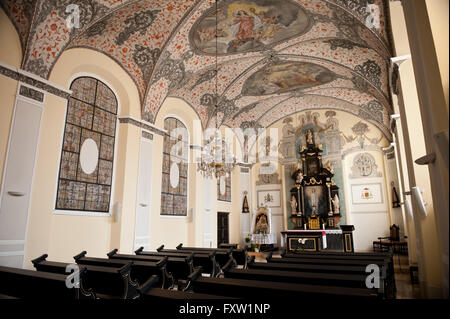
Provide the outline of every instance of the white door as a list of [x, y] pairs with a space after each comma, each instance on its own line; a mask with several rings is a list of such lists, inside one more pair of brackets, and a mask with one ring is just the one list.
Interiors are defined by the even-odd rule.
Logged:
[[42, 111], [42, 104], [38, 104], [31, 101], [18, 95], [16, 100], [16, 104], [11, 128], [9, 144], [4, 173], [0, 201], [0, 265], [5, 266], [22, 268], [24, 265], [25, 246], [30, 202], [36, 154], [39, 136]]
[[211, 191], [216, 189], [212, 178], [204, 178], [204, 183], [205, 204], [203, 218], [203, 247], [210, 248], [212, 247], [212, 206], [211, 195], [212, 197]]
[[134, 245], [136, 249], [143, 246], [145, 250], [150, 250], [150, 236], [151, 196], [152, 170], [152, 157], [153, 141], [141, 135], [140, 152], [138, 178], [137, 203], [136, 212], [135, 235], [135, 240]]

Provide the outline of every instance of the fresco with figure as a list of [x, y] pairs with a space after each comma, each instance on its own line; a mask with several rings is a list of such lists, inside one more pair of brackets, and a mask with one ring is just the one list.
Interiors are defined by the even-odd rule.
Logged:
[[230, 54], [264, 50], [286, 40], [303, 34], [309, 30], [311, 23], [310, 19], [303, 8], [291, 0], [232, 0], [220, 2], [217, 9], [217, 16], [214, 6], [203, 14], [191, 30], [190, 35], [191, 45], [197, 53], [210, 55], [216, 53], [216, 18], [217, 20], [217, 48], [218, 54]]
[[301, 89], [304, 89], [328, 83], [334, 80], [336, 76], [333, 72], [321, 66], [312, 63], [287, 61], [282, 61], [275, 64], [266, 66], [249, 77], [244, 84], [242, 90], [242, 95], [263, 95], [280, 94]]

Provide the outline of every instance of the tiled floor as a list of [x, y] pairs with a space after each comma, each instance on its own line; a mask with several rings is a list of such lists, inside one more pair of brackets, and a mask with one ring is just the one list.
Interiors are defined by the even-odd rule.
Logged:
[[398, 256], [394, 256], [394, 261], [395, 277], [397, 289], [397, 299], [411, 299], [420, 298], [420, 290], [418, 284], [411, 284], [411, 279], [409, 269], [408, 260], [408, 256]]

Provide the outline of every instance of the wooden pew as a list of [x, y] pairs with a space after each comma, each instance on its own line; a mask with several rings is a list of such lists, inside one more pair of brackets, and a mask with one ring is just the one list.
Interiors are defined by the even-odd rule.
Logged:
[[[191, 273], [195, 271], [193, 264], [193, 254], [186, 258], [180, 257], [167, 257], [167, 265], [166, 267], [169, 276], [173, 277], [176, 284], [180, 285], [180, 281], [186, 280]], [[138, 255], [122, 254], [118, 254], [116, 249], [107, 254], [110, 259], [114, 260], [137, 261], [148, 262], [152, 262], [159, 261], [166, 258], [166, 257], [161, 257]]]
[[352, 253], [328, 251], [318, 251], [310, 252], [312, 251], [292, 252], [287, 252], [283, 251], [280, 255], [284, 258], [296, 258], [300, 256], [311, 256], [313, 257], [326, 256], [331, 258], [333, 256], [341, 257], [345, 256], [346, 257], [350, 256], [359, 257], [384, 257], [389, 258], [393, 256], [392, 251], [388, 252], [354, 252]]
[[[137, 282], [131, 280], [130, 275], [132, 265], [132, 261], [124, 266], [119, 268], [95, 266], [91, 265], [83, 265], [82, 267], [86, 270], [86, 274], [81, 281], [83, 286], [92, 289], [97, 295], [110, 296], [114, 298], [131, 299], [135, 299], [139, 297], [137, 289], [139, 285]], [[38, 272], [48, 272], [58, 274], [65, 274], [68, 263], [46, 261], [47, 256], [46, 254], [31, 261]]]
[[[133, 261], [130, 274], [131, 278], [139, 283], [143, 283], [156, 274], [160, 279], [161, 288], [166, 289], [172, 289], [174, 286], [174, 279], [167, 271], [166, 267], [168, 258], [164, 258], [156, 262], [144, 261]], [[100, 258], [86, 257], [86, 250], [73, 257], [76, 263], [82, 265], [88, 265], [106, 267], [121, 268], [130, 262], [126, 260]]]
[[175, 300], [222, 300], [226, 297], [223, 296], [208, 294], [193, 293], [192, 291], [172, 290], [166, 290], [156, 287], [155, 282], [159, 278], [152, 278], [139, 288], [139, 292], [143, 300], [155, 302], [161, 302]]
[[[232, 250], [231, 252], [233, 257], [238, 265], [242, 265], [244, 267], [242, 268], [247, 268], [247, 263], [249, 258], [248, 255], [247, 248], [239, 249], [235, 249], [231, 248]], [[187, 247], [183, 247], [183, 243], [180, 243], [176, 248], [176, 250], [186, 251], [201, 252], [213, 251], [215, 250], [219, 252], [224, 252], [228, 253], [231, 249], [219, 248], [207, 248]], [[160, 248], [165, 246], [163, 244]]]
[[[44, 272], [39, 272], [31, 270], [0, 266], [0, 294], [7, 297], [25, 299], [52, 299], [56, 300], [87, 299], [95, 299], [95, 293], [84, 289], [82, 285], [78, 288], [73, 288], [69, 289], [66, 285], [66, 281], [71, 274], [59, 274]], [[81, 281], [86, 274], [86, 270], [82, 268], [79, 272]]]
[[[328, 273], [306, 272], [284, 271], [267, 270], [247, 269], [230, 269], [224, 273], [225, 278], [243, 279], [250, 280], [255, 280], [273, 282], [279, 282], [328, 286], [349, 287], [360, 288], [367, 288], [365, 283], [366, 275], [362, 274], [342, 274]], [[384, 282], [380, 281], [380, 288], [376, 289], [374, 288], [375, 293], [385, 298], [391, 297], [384, 294]]]
[[135, 251], [136, 255], [146, 256], [150, 257], [159, 258], [167, 256], [168, 257], [180, 257], [187, 258], [191, 256], [193, 257], [193, 267], [202, 267], [203, 271], [208, 274], [212, 277], [218, 277], [221, 273], [220, 271], [221, 265], [219, 261], [223, 262], [224, 257], [226, 262], [230, 259], [229, 255], [223, 253], [218, 255], [215, 251], [208, 253], [201, 253], [188, 251], [184, 252], [179, 251], [175, 250], [164, 250], [160, 247], [158, 252], [143, 251], [143, 247], [141, 247]]
[[319, 297], [348, 298], [382, 298], [377, 293], [370, 289], [364, 288], [341, 287], [313, 285], [263, 281], [227, 278], [217, 278], [197, 277], [192, 282], [193, 291], [196, 293], [201, 293], [218, 294], [229, 297], [235, 297], [247, 299], [255, 298], [259, 296], [264, 296], [264, 298], [283, 298], [302, 297], [315, 298]]
[[[331, 273], [350, 274], [369, 275], [366, 271], [366, 266], [369, 264], [377, 264], [380, 268], [380, 286], [383, 282], [386, 296], [390, 298], [395, 298], [396, 292], [395, 280], [392, 275], [388, 270], [389, 267], [387, 261], [375, 261], [349, 260], [351, 261], [340, 260], [306, 259], [299, 261], [293, 258], [269, 258], [267, 263], [259, 263], [255, 262], [253, 257], [249, 262], [249, 268], [254, 269], [278, 271], [316, 272], [317, 273]], [[291, 263], [291, 260], [297, 261]]]

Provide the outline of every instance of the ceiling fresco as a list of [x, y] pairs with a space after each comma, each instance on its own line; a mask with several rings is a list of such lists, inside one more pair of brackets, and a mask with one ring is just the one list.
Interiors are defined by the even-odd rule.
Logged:
[[[48, 79], [57, 60], [64, 51], [74, 48], [87, 48], [103, 53], [118, 63], [130, 76], [137, 86], [142, 104], [142, 118], [153, 123], [164, 100], [169, 96], [183, 99], [195, 109], [205, 127], [214, 124], [216, 114], [219, 123], [233, 127], [264, 127], [290, 114], [307, 109], [332, 109], [348, 111], [375, 125], [389, 138], [389, 116], [392, 112], [389, 82], [389, 59], [391, 55], [387, 4], [385, 0], [218, 0], [216, 9], [214, 0], [0, 0], [1, 6], [16, 27], [22, 44], [24, 56], [22, 69]], [[67, 29], [66, 21], [70, 13], [65, 11], [69, 4], [77, 4], [80, 10], [80, 28]], [[379, 14], [379, 26], [366, 23], [374, 12]], [[217, 24], [217, 62], [216, 57], [216, 20]]]

